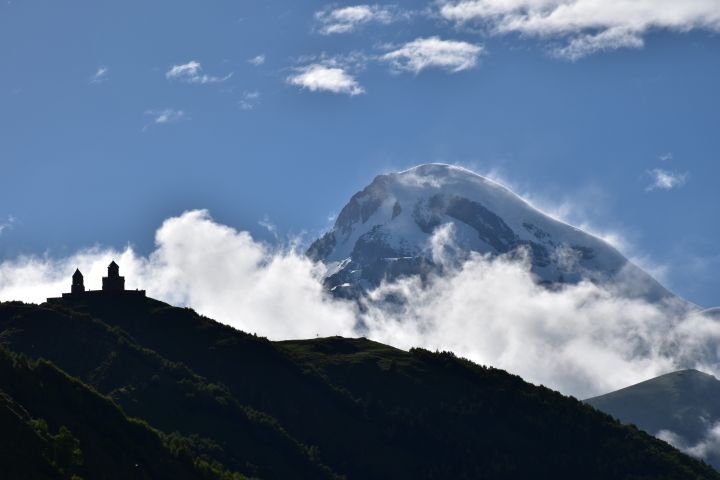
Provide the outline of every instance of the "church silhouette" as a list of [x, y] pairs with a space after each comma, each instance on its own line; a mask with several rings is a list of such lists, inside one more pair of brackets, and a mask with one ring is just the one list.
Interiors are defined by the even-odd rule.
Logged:
[[47, 298], [48, 302], [64, 299], [88, 296], [137, 296], [146, 297], [146, 290], [125, 290], [125, 277], [119, 275], [119, 265], [113, 260], [108, 267], [108, 272], [107, 276], [102, 278], [102, 290], [86, 290], [84, 283], [84, 277], [78, 268], [72, 276], [71, 293], [63, 293], [61, 297]]

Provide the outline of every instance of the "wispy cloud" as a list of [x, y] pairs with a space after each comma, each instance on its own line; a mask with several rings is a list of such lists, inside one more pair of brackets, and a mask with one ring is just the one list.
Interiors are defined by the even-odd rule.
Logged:
[[574, 61], [594, 53], [609, 50], [615, 50], [621, 48], [642, 48], [644, 45], [644, 41], [641, 35], [631, 29], [623, 27], [612, 27], [595, 34], [591, 34], [581, 35], [570, 39], [567, 45], [553, 49], [552, 52], [554, 56]]
[[400, 47], [389, 52], [380, 57], [384, 61], [390, 62], [395, 70], [417, 73], [428, 68], [434, 68], [446, 70], [455, 73], [475, 67], [481, 55], [486, 51], [482, 45], [477, 45], [462, 41], [444, 40], [435, 36], [427, 38], [419, 38], [405, 44]]
[[315, 19], [318, 24], [317, 30], [321, 33], [326, 35], [351, 32], [364, 25], [372, 23], [388, 24], [399, 19], [402, 15], [396, 6], [386, 6], [362, 4], [338, 8], [327, 7], [315, 13]]
[[173, 65], [165, 74], [166, 78], [170, 80], [179, 80], [187, 83], [198, 84], [220, 83], [229, 79], [233, 74], [232, 72], [222, 77], [204, 74], [201, 64], [196, 61], [191, 61], [187, 63], [179, 65]]
[[323, 91], [346, 94], [352, 96], [359, 95], [365, 93], [364, 89], [350, 73], [345, 68], [338, 66], [333, 66], [320, 63], [313, 63], [296, 69], [296, 73], [289, 76], [286, 80], [289, 84], [297, 86], [314, 92]]
[[108, 79], [109, 73], [109, 68], [104, 66], [100, 66], [96, 71], [90, 78], [89, 83], [92, 84], [99, 84], [104, 82]]
[[12, 229], [16, 220], [14, 216], [10, 215], [4, 220], [0, 220], [0, 235], [1, 235], [6, 231]]
[[647, 172], [651, 179], [651, 183], [646, 187], [646, 191], [661, 190], [670, 190], [684, 186], [687, 182], [688, 176], [688, 172], [682, 173], [674, 172], [662, 169], [652, 169]]
[[623, 1], [570, 0], [461, 0], [457, 1], [442, 1], [439, 11], [441, 16], [460, 25], [471, 23], [478, 24], [491, 34], [503, 34], [514, 33], [541, 38], [558, 38], [566, 40], [566, 45], [551, 50], [555, 55], [572, 60], [600, 51], [621, 48], [642, 48], [644, 36], [651, 30], [689, 31], [696, 29], [720, 31], [720, 10], [716, 1], [700, 0], [645, 0]]
[[241, 109], [246, 110], [250, 110], [254, 108], [259, 104], [260, 100], [260, 93], [257, 91], [246, 91], [242, 93], [241, 98], [238, 103]]
[[276, 225], [270, 221], [269, 216], [265, 215], [262, 220], [258, 221], [258, 224], [262, 227], [266, 229], [270, 234], [272, 234], [275, 239], [278, 239], [278, 230]]
[[247, 60], [248, 62], [249, 63], [255, 66], [259, 66], [265, 63], [266, 59], [266, 55], [264, 54], [259, 54]]
[[182, 110], [180, 110], [169, 108], [163, 109], [154, 109], [146, 110], [144, 113], [152, 118], [151, 122], [143, 127], [143, 131], [146, 131], [151, 125], [161, 125], [175, 123], [185, 120], [189, 120], [190, 117]]

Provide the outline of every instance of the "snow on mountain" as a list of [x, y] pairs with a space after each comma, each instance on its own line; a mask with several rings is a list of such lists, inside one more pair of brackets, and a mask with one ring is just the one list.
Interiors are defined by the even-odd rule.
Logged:
[[445, 253], [460, 261], [470, 252], [494, 255], [507, 254], [523, 250], [530, 256], [532, 271], [541, 283], [574, 283], [586, 278], [596, 282], [610, 282], [631, 289], [630, 294], [655, 301], [673, 296], [646, 273], [630, 262], [610, 244], [583, 231], [548, 216], [502, 185], [463, 168], [444, 164], [425, 164], [397, 173], [377, 176], [369, 186], [354, 195], [340, 213], [332, 229], [312, 244], [307, 252], [310, 257], [325, 262], [331, 269], [325, 283], [339, 296], [351, 296], [379, 285], [383, 279], [391, 280], [403, 275], [422, 274], [439, 271], [442, 267], [433, 255], [432, 240], [439, 229], [452, 224], [453, 234], [452, 248]]

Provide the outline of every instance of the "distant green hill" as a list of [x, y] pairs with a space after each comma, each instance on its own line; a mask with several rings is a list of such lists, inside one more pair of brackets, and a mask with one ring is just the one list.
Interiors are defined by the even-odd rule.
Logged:
[[[176, 308], [152, 299], [93, 296], [72, 298], [40, 306], [17, 303], [0, 304], [0, 366], [0, 419], [3, 427], [0, 444], [19, 452], [0, 457], [0, 478], [69, 478], [73, 474], [86, 478], [230, 478], [231, 473], [258, 478], [364, 478], [609, 479], [720, 479], [718, 472], [639, 430], [623, 425], [577, 400], [531, 384], [501, 370], [482, 367], [448, 353], [434, 353], [417, 348], [407, 352], [364, 339], [329, 338], [275, 343], [225, 326], [186, 309]], [[127, 475], [130, 468], [154, 468], [146, 477]], [[44, 374], [58, 379], [50, 390]], [[20, 448], [11, 439], [22, 435], [25, 443]], [[60, 441], [64, 457], [54, 456]], [[122, 443], [137, 437], [135, 446]], [[46, 359], [38, 363], [25, 357]]]
[[[655, 435], [662, 430], [670, 431], [677, 435], [684, 444], [691, 446], [702, 441], [710, 428], [720, 420], [720, 381], [711, 375], [694, 370], [682, 370], [660, 376], [620, 390], [586, 400], [588, 404], [614, 416], [624, 422], [634, 424], [647, 432]], [[720, 454], [711, 452], [707, 461], [720, 468]]]

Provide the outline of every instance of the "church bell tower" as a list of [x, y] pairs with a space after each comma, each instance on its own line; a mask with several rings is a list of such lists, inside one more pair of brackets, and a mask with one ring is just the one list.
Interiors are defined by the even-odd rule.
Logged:
[[119, 275], [119, 267], [113, 260], [108, 267], [108, 276], [102, 278], [102, 291], [125, 291], [125, 278]]
[[84, 278], [81, 272], [77, 268], [72, 277], [71, 293], [74, 294], [81, 293], [85, 292]]

